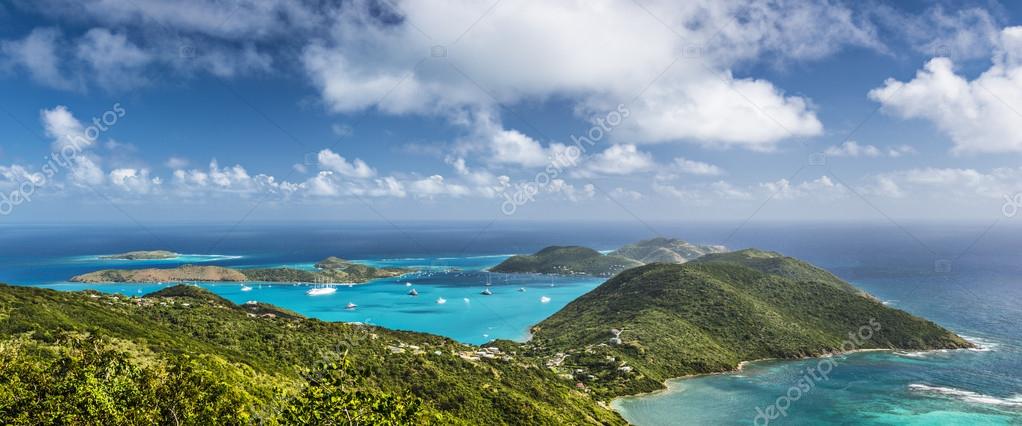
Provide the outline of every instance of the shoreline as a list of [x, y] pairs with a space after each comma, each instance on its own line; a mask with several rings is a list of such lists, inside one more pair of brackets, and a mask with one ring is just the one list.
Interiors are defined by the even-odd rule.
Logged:
[[[700, 373], [668, 378], [661, 383], [663, 388], [652, 391], [615, 397], [609, 402], [608, 406], [620, 415], [625, 411], [620, 405], [623, 400], [640, 399], [670, 392], [678, 388], [677, 382], [691, 379], [721, 375], [741, 373], [748, 364], [772, 361], [783, 362], [791, 362], [815, 359], [822, 359], [835, 356], [874, 352], [888, 352], [894, 354], [906, 350], [902, 349], [878, 348], [869, 349], [858, 349], [846, 352], [839, 352], [817, 356], [794, 358], [766, 358], [742, 361], [732, 370], [708, 373]], [[913, 353], [939, 353], [947, 351], [968, 351], [974, 348], [958, 348], [954, 349], [934, 349], [915, 351]], [[976, 342], [966, 339], [970, 343], [979, 347]]]

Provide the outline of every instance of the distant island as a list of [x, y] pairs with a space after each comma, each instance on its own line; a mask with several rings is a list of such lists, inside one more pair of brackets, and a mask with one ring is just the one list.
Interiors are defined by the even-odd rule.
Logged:
[[609, 254], [634, 259], [644, 264], [655, 263], [673, 263], [677, 264], [684, 263], [708, 254], [727, 252], [726, 246], [718, 245], [697, 245], [679, 239], [659, 237], [624, 246]]
[[100, 256], [100, 259], [117, 260], [161, 260], [177, 258], [181, 254], [165, 250], [154, 250], [150, 251], [133, 251], [111, 255]]
[[[533, 340], [526, 344], [527, 352], [549, 359], [548, 365], [584, 384], [606, 398], [659, 390], [667, 378], [735, 370], [742, 362], [770, 358], [793, 359], [864, 349], [897, 349], [920, 350], [970, 348], [974, 345], [932, 322], [886, 306], [860, 290], [824, 270], [778, 253], [749, 249], [731, 253], [708, 254], [685, 264], [654, 263], [624, 271], [590, 292], [573, 301], [532, 329]], [[864, 334], [869, 337], [849, 344], [850, 334]]]
[[543, 249], [532, 255], [517, 255], [511, 257], [494, 267], [489, 271], [503, 273], [531, 273], [572, 275], [611, 276], [626, 269], [642, 265], [642, 263], [633, 259], [614, 255], [605, 255], [593, 249], [579, 246], [552, 246]]
[[727, 252], [726, 247], [717, 245], [713, 246], [696, 245], [677, 239], [661, 237], [642, 241], [624, 246], [606, 255], [593, 249], [579, 246], [549, 246], [531, 255], [519, 255], [513, 256], [489, 270], [493, 272], [510, 273], [530, 273], [572, 275], [584, 275], [609, 277], [629, 268], [651, 263], [684, 263], [707, 254]]
[[415, 271], [407, 268], [378, 268], [354, 263], [335, 257], [330, 257], [316, 263], [316, 270], [306, 270], [290, 268], [232, 268], [213, 266], [184, 265], [172, 268], [116, 269], [106, 269], [70, 277], [70, 282], [95, 283], [143, 283], [166, 282], [240, 282], [249, 281], [291, 283], [362, 283], [375, 279], [399, 276]]

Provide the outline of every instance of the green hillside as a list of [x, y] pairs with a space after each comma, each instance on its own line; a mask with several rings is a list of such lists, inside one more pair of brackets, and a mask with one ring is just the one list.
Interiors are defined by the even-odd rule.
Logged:
[[[546, 357], [555, 369], [584, 382], [599, 395], [615, 396], [660, 389], [665, 379], [687, 375], [734, 370], [740, 362], [768, 358], [802, 358], [851, 349], [889, 348], [920, 349], [971, 347], [969, 343], [937, 325], [875, 301], [825, 271], [798, 260], [754, 249], [740, 252], [707, 256], [684, 265], [655, 264], [634, 268], [621, 273], [534, 327], [529, 352]], [[868, 339], [845, 346], [850, 333], [858, 333], [863, 326], [873, 328]], [[620, 330], [619, 341], [613, 339], [612, 329]]]
[[364, 325], [323, 322], [263, 306], [237, 306], [196, 287], [176, 286], [142, 298], [84, 292], [66, 292], [0, 285], [0, 419], [9, 424], [248, 424], [347, 424], [349, 418], [364, 424], [623, 424], [618, 415], [596, 403], [589, 395], [522, 354], [508, 352], [487, 356], [479, 355], [480, 348], [425, 334], [393, 331]]
[[532, 255], [522, 255], [512, 256], [490, 270], [494, 272], [509, 273], [532, 273], [574, 275], [611, 276], [626, 269], [641, 265], [638, 261], [620, 256], [604, 255], [592, 249], [578, 246], [549, 246]]

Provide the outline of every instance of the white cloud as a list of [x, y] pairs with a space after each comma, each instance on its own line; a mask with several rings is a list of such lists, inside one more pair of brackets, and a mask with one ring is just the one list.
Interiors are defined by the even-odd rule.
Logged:
[[635, 145], [626, 144], [612, 146], [600, 153], [583, 160], [583, 169], [578, 171], [578, 175], [583, 176], [606, 175], [629, 175], [635, 173], [651, 171], [655, 169], [657, 165], [650, 153], [639, 151]]
[[686, 159], [682, 157], [679, 157], [674, 159], [672, 164], [675, 169], [683, 173], [702, 176], [718, 176], [724, 174], [724, 171], [718, 166], [702, 162]]
[[914, 154], [917, 152], [913, 147], [906, 145], [900, 145], [887, 148], [887, 155], [893, 158], [897, 158], [905, 155]]
[[854, 141], [848, 141], [839, 146], [832, 146], [826, 149], [824, 152], [827, 156], [834, 157], [879, 157], [882, 153], [881, 149], [872, 145], [860, 145]]
[[147, 194], [151, 192], [162, 183], [161, 178], [151, 178], [149, 174], [149, 170], [145, 169], [120, 168], [112, 170], [109, 174], [110, 183], [119, 189], [136, 194]]
[[102, 160], [88, 149], [94, 146], [100, 134], [99, 127], [93, 126], [85, 127], [65, 106], [59, 105], [50, 109], [45, 109], [40, 112], [40, 119], [43, 125], [45, 133], [52, 141], [51, 148], [60, 158], [68, 158], [71, 164], [67, 165], [70, 169], [70, 181], [80, 186], [94, 187], [105, 183], [106, 176], [100, 164]]
[[866, 191], [877, 195], [895, 198], [931, 196], [945, 198], [964, 199], [975, 198], [1002, 199], [1007, 196], [1012, 196], [1022, 190], [1022, 168], [995, 168], [987, 172], [969, 168], [919, 168], [883, 173], [866, 178], [872, 183], [865, 187]]
[[61, 35], [60, 31], [54, 28], [36, 28], [23, 39], [15, 41], [0, 41], [0, 52], [8, 63], [21, 67], [27, 70], [32, 79], [43, 85], [59, 89], [70, 90], [76, 87], [75, 82], [62, 71], [59, 52]]
[[100, 86], [109, 90], [124, 90], [146, 84], [147, 80], [142, 74], [143, 68], [153, 60], [152, 56], [127, 39], [127, 35], [114, 33], [104, 28], [93, 28], [84, 34], [78, 42], [76, 49], [76, 57], [88, 65], [89, 72]]
[[643, 194], [637, 191], [623, 188], [621, 187], [617, 187], [610, 192], [609, 196], [616, 200], [626, 199], [627, 200], [637, 201], [644, 198]]
[[466, 195], [470, 192], [467, 187], [460, 185], [446, 182], [443, 176], [439, 175], [433, 175], [426, 178], [412, 181], [407, 185], [409, 192], [416, 196], [421, 197], [430, 198], [441, 195], [460, 196]]
[[496, 163], [505, 163], [531, 167], [540, 167], [550, 162], [547, 151], [541, 144], [530, 137], [516, 130], [506, 130], [500, 129], [493, 134], [489, 145], [492, 150], [492, 161]]
[[584, 184], [580, 189], [562, 179], [553, 179], [545, 188], [547, 192], [561, 195], [566, 199], [573, 202], [592, 199], [595, 195], [595, 186], [591, 184]]
[[872, 183], [860, 189], [860, 191], [867, 194], [871, 194], [883, 197], [894, 198], [903, 198], [906, 194], [898, 183], [893, 178], [886, 176], [877, 176], [872, 179]]
[[250, 175], [243, 166], [237, 165], [221, 168], [215, 159], [209, 163], [208, 169], [174, 170], [172, 180], [177, 194], [187, 197], [214, 194], [233, 194], [246, 196], [251, 194], [264, 193], [272, 193], [287, 196], [304, 189], [306, 184], [297, 184], [285, 181], [278, 181], [275, 177], [264, 174]]
[[[704, 146], [722, 148], [739, 147], [757, 151], [772, 151], [780, 140], [796, 137], [816, 136], [822, 133], [823, 127], [810, 108], [806, 99], [795, 96], [786, 96], [769, 82], [763, 80], [735, 79], [728, 72], [720, 75], [699, 75], [663, 82], [645, 94], [639, 103], [630, 107], [632, 114], [615, 133], [620, 138], [650, 143], [688, 140]], [[598, 103], [587, 106], [588, 110], [595, 111], [601, 108]]]
[[808, 197], [827, 199], [837, 198], [846, 195], [847, 188], [840, 184], [834, 182], [827, 176], [821, 176], [820, 178], [795, 184], [786, 179], [781, 179], [777, 181], [761, 183], [760, 186], [766, 193], [772, 194], [773, 198], [781, 200], [790, 200]]
[[59, 105], [51, 109], [45, 109], [41, 111], [40, 116], [46, 135], [52, 139], [52, 149], [58, 152], [65, 147], [69, 146], [77, 150], [83, 150], [91, 147], [94, 143], [97, 135], [87, 135], [84, 127], [78, 119], [76, 119], [67, 107], [62, 105]]
[[749, 200], [755, 198], [748, 190], [740, 189], [725, 181], [718, 181], [711, 184], [710, 188], [719, 198], [735, 200]]
[[[594, 2], [527, 2], [510, 7], [499, 5], [479, 21], [489, 4], [452, 0], [399, 2], [405, 21], [385, 25], [357, 6], [342, 9], [330, 37], [310, 44], [303, 53], [303, 64], [331, 109], [342, 113], [371, 108], [393, 114], [446, 114], [465, 109], [496, 109], [497, 102], [504, 105], [559, 96], [575, 101], [580, 111], [601, 113], [647, 89], [643, 96], [630, 106], [633, 119], [626, 120], [618, 133], [631, 142], [691, 141], [705, 145], [770, 150], [782, 139], [821, 134], [822, 126], [806, 99], [785, 94], [768, 81], [734, 77], [729, 70], [732, 65], [757, 60], [766, 53], [773, 59], [817, 59], [848, 45], [878, 47], [873, 31], [839, 4], [742, 2], [647, 2], [646, 7], [675, 31], [665, 28], [644, 9], [626, 0], [605, 0]], [[450, 66], [440, 60], [420, 61], [437, 41], [456, 39], [472, 23], [472, 31], [447, 50]], [[699, 56], [677, 61], [654, 85], [648, 85], [659, 73], [694, 45], [706, 47]], [[534, 154], [525, 161], [538, 162]]]
[[894, 33], [904, 36], [913, 49], [922, 54], [932, 57], [947, 57], [958, 60], [980, 59], [989, 56], [990, 52], [996, 48], [1000, 28], [995, 17], [986, 9], [975, 7], [955, 7], [951, 10], [947, 10], [941, 5], [934, 6], [921, 13], [914, 11], [910, 13], [901, 12], [889, 6], [880, 5], [877, 9], [877, 18]]
[[949, 137], [954, 144], [953, 152], [960, 153], [1022, 152], [1022, 27], [1008, 27], [1001, 32], [997, 51], [993, 58], [993, 66], [972, 81], [955, 73], [952, 61], [946, 58], [936, 58], [929, 61], [922, 70], [918, 71], [914, 79], [905, 83], [890, 78], [884, 86], [870, 91], [870, 98], [881, 103], [885, 111], [905, 119], [918, 118], [928, 120]]
[[324, 149], [318, 153], [317, 159], [320, 166], [327, 170], [333, 171], [348, 177], [363, 179], [370, 178], [376, 175], [376, 171], [363, 161], [360, 158], [350, 162], [343, 157], [329, 149]]

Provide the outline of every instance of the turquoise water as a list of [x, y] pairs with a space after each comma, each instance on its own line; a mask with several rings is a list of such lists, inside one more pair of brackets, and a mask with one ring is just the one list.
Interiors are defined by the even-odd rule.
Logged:
[[[201, 283], [197, 284], [237, 303], [256, 301], [269, 303], [327, 321], [362, 322], [394, 329], [424, 332], [442, 335], [467, 343], [480, 344], [499, 338], [523, 341], [527, 339], [529, 327], [554, 313], [567, 303], [602, 283], [603, 279], [488, 273], [483, 270], [501, 262], [507, 255], [431, 258], [369, 259], [360, 262], [377, 266], [393, 266], [415, 268], [422, 271], [391, 279], [383, 279], [357, 285], [330, 285], [336, 290], [333, 294], [315, 295], [306, 294], [310, 289], [323, 286], [261, 283]], [[89, 284], [56, 282], [35, 284], [40, 287], [69, 291], [88, 289], [131, 295], [142, 295], [172, 284]], [[55, 263], [70, 262], [85, 269], [108, 268], [125, 262], [132, 267], [159, 265], [165, 267], [198, 261], [194, 255], [173, 260], [147, 261], [119, 261], [100, 259], [95, 255], [54, 260]], [[312, 269], [314, 263], [288, 263], [288, 267]], [[488, 281], [493, 295], [481, 295]], [[407, 293], [414, 288], [419, 295], [413, 297]], [[246, 265], [253, 267], [270, 267], [283, 265]], [[346, 309], [349, 302], [359, 306], [354, 309]]]

